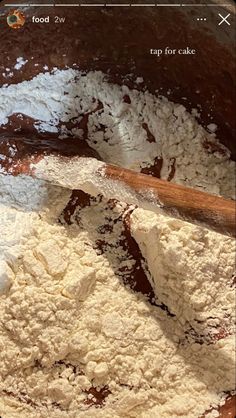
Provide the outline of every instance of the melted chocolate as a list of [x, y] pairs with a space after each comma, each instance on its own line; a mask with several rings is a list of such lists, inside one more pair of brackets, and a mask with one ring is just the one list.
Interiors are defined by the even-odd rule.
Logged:
[[10, 147], [14, 147], [16, 151], [16, 155], [19, 160], [23, 158], [28, 155], [29, 156], [34, 154], [39, 155], [43, 154], [44, 155], [54, 154], [59, 155], [70, 157], [76, 156], [100, 158], [99, 154], [94, 150], [84, 141], [77, 138], [63, 138], [63, 140], [56, 138], [38, 137], [32, 136], [28, 137], [24, 137], [20, 135], [13, 134], [15, 135], [10, 134], [0, 135], [0, 148], [4, 150], [5, 154], [4, 155], [8, 156]]
[[[228, 396], [224, 405], [220, 406], [218, 410], [219, 414], [219, 418], [236, 418], [236, 396], [234, 395], [235, 396], [228, 395]], [[209, 409], [205, 414], [200, 417], [200, 418], [204, 418], [208, 413], [212, 411], [212, 409]]]
[[[81, 209], [85, 207], [90, 206], [91, 196], [87, 194], [80, 190], [73, 190], [69, 201], [67, 205], [64, 209], [60, 218], [64, 221], [69, 225], [70, 225], [74, 222], [72, 222], [72, 217], [79, 207]], [[79, 215], [77, 215], [76, 220], [78, 224], [80, 220]]]
[[[111, 393], [108, 387], [106, 385], [104, 388], [98, 389], [94, 387], [90, 388], [86, 393], [88, 395], [87, 399], [86, 399], [84, 403], [89, 406], [102, 407], [104, 404], [106, 399]], [[90, 395], [92, 395], [92, 398], [90, 397], [89, 396]]]
[[161, 157], [156, 157], [154, 161], [154, 164], [148, 167], [144, 168], [142, 168], [141, 172], [144, 174], [150, 175], [154, 177], [161, 178], [161, 172], [163, 164], [163, 158]]
[[149, 143], [153, 143], [157, 141], [156, 140], [154, 136], [151, 132], [149, 128], [147, 123], [143, 123], [142, 126], [145, 131], [146, 131], [147, 135], [147, 140]]
[[176, 172], [175, 168], [176, 160], [177, 159], [173, 158], [171, 160], [171, 165], [169, 175], [167, 180], [170, 181], [174, 178], [175, 174], [175, 170]]
[[[201, 122], [206, 126], [214, 120], [218, 127], [218, 135], [222, 142], [236, 155], [235, 140], [235, 102], [234, 89], [235, 83], [234, 32], [226, 27], [224, 31], [216, 31], [216, 23], [209, 7], [204, 10], [208, 25], [197, 25], [193, 16], [196, 9], [190, 8], [142, 8], [142, 14], [139, 8], [105, 8], [101, 7], [91, 8], [46, 8], [41, 7], [33, 8], [26, 9], [26, 23], [20, 30], [10, 30], [7, 25], [1, 25], [1, 36], [0, 55], [2, 59], [0, 66], [0, 84], [15, 83], [30, 79], [44, 70], [45, 63], [51, 71], [55, 66], [59, 68], [71, 67], [83, 70], [101, 70], [108, 74], [108, 79], [123, 84], [125, 78], [127, 86], [130, 81], [126, 75], [133, 73], [133, 80], [142, 75], [151, 93], [169, 94], [170, 99], [187, 106], [188, 110], [201, 107]], [[169, 56], [164, 54], [158, 58], [150, 54], [150, 48], [165, 48], [167, 44], [176, 49], [185, 47], [189, 43], [198, 52], [194, 55], [177, 55]], [[7, 79], [3, 75], [6, 66], [13, 68], [20, 55], [29, 61], [19, 71], [13, 70], [13, 77]], [[50, 16], [51, 21], [50, 25], [33, 24], [31, 20], [32, 15], [41, 16], [46, 14]], [[67, 20], [61, 25], [54, 24], [54, 17], [63, 15]], [[134, 88], [141, 88], [136, 83]], [[10, 9], [5, 8], [6, 15]]]
[[88, 146], [86, 142], [77, 138], [65, 138], [61, 140], [55, 138], [39, 137], [32, 136], [28, 137], [23, 137], [22, 135], [10, 134], [0, 134], [0, 144], [1, 154], [4, 155], [4, 159], [0, 160], [1, 167], [11, 174], [16, 175], [30, 172], [30, 164], [33, 162], [37, 162], [42, 159], [46, 155], [58, 155], [68, 157], [76, 156], [85, 157], [92, 157], [100, 160], [99, 154], [94, 150]]
[[123, 98], [124, 103], [131, 104], [131, 100], [129, 95], [126, 94]]

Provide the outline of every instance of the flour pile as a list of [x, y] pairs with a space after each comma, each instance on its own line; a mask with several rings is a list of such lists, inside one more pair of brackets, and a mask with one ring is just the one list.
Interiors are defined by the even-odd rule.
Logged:
[[7, 124], [10, 116], [14, 114], [23, 114], [35, 120], [34, 127], [41, 132], [58, 133], [62, 138], [69, 135], [86, 139], [89, 145], [96, 150], [104, 161], [139, 171], [149, 166], [153, 166], [158, 158], [161, 164], [160, 175], [162, 179], [170, 179], [181, 184], [201, 189], [228, 197], [235, 197], [234, 165], [229, 159], [229, 151], [218, 143], [214, 133], [208, 132], [201, 127], [194, 116], [190, 115], [182, 105], [172, 103], [164, 97], [157, 97], [146, 91], [131, 90], [126, 85], [120, 86], [109, 83], [106, 76], [100, 72], [90, 72], [85, 74], [73, 69], [69, 69], [62, 71], [56, 70], [53, 74], [47, 73], [41, 74], [29, 81], [25, 81], [16, 85], [3, 86], [0, 90], [0, 124]]
[[[226, 393], [234, 389], [235, 376], [234, 301], [234, 265], [235, 243], [233, 239], [117, 201], [91, 197], [80, 191], [70, 191], [24, 176], [13, 177], [0, 174], [0, 394], [0, 414], [2, 418], [137, 418], [198, 418], [208, 411], [205, 416], [211, 418], [218, 417], [217, 407], [225, 402]], [[72, 70], [40, 75], [31, 81], [1, 89], [0, 110], [1, 123], [6, 125], [12, 113], [23, 112], [34, 119], [37, 129], [69, 134], [66, 122], [88, 112], [87, 137], [90, 145], [94, 146], [105, 159], [140, 170], [153, 164], [156, 157], [163, 158], [161, 176], [166, 177], [175, 157], [175, 180], [231, 197], [233, 190], [231, 178], [233, 167], [225, 151], [211, 155], [203, 145], [204, 137], [214, 142], [214, 135], [208, 133], [180, 106], [144, 93], [107, 83], [101, 73], [80, 74]], [[147, 142], [147, 127], [142, 131], [140, 127], [147, 120], [155, 141]], [[142, 293], [136, 285], [139, 275], [149, 290]], [[84, 130], [79, 126], [70, 129], [69, 135], [84, 135]], [[125, 94], [130, 96], [131, 104], [122, 101]], [[155, 292], [150, 292], [150, 282]], [[101, 101], [100, 110], [95, 110]]]

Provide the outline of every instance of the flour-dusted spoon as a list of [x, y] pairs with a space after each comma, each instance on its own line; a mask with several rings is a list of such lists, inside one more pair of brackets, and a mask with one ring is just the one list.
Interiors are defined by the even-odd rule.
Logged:
[[24, 142], [24, 154], [21, 147], [20, 159], [5, 166], [5, 171], [17, 174], [26, 174], [62, 187], [72, 189], [80, 189], [94, 196], [101, 194], [110, 199], [117, 199], [157, 213], [165, 213], [172, 217], [211, 229], [215, 231], [232, 237], [236, 237], [236, 211], [235, 202], [194, 189], [172, 183], [130, 170], [104, 163], [93, 156], [94, 152], [86, 144], [81, 148], [77, 146], [76, 153], [70, 148], [72, 141], [60, 142], [60, 148], [65, 148], [62, 156], [56, 140], [49, 140], [46, 151], [42, 145], [38, 149], [35, 141], [30, 149]]

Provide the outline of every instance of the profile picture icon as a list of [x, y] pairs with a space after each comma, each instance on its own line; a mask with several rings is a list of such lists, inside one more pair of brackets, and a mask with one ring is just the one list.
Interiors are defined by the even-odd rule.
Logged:
[[7, 17], [7, 22], [10, 28], [11, 27], [13, 29], [20, 29], [25, 23], [25, 18], [24, 14], [21, 11], [17, 10], [13, 10], [15, 11], [10, 12]]

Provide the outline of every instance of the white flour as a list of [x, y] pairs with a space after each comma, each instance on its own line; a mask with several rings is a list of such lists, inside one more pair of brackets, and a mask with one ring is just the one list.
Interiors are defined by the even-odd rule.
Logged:
[[132, 216], [132, 233], [142, 251], [152, 275], [152, 284], [159, 299], [170, 308], [172, 313], [180, 317], [182, 323], [190, 323], [200, 334], [205, 332], [206, 322], [212, 327], [211, 333], [219, 332], [219, 327], [234, 325], [235, 313], [235, 289], [231, 286], [227, 292], [226, 283], [230, 287], [231, 279], [235, 271], [235, 240], [212, 232], [206, 229], [195, 227], [183, 222], [137, 209]]
[[[168, 179], [175, 165], [174, 181], [228, 197], [235, 197], [234, 163], [229, 160], [229, 153], [216, 139], [211, 126], [209, 127], [210, 133], [203, 129], [194, 117], [190, 115], [182, 105], [172, 103], [163, 97], [157, 98], [148, 92], [140, 92], [129, 88], [108, 83], [103, 73], [99, 72], [91, 72], [84, 74], [72, 69], [41, 74], [31, 80], [15, 85], [0, 88], [0, 124], [6, 124], [10, 115], [17, 113], [22, 113], [36, 120], [35, 125], [39, 131], [57, 132], [63, 136], [70, 135], [81, 137], [84, 133], [83, 129], [77, 127], [83, 118], [83, 114], [88, 114], [87, 132], [86, 136], [89, 145], [98, 151], [104, 161], [139, 171], [143, 168], [154, 164], [156, 157], [163, 158], [163, 165], [161, 171], [161, 178]], [[72, 119], [76, 126], [67, 130], [66, 123]], [[211, 143], [218, 145], [219, 151], [211, 152]], [[130, 103], [126, 103], [128, 97]], [[148, 143], [147, 138], [152, 141]]]
[[15, 65], [14, 68], [16, 70], [20, 70], [28, 61], [29, 60], [24, 60], [24, 58], [23, 57], [19, 57], [19, 59], [18, 57]]
[[[212, 418], [218, 416], [217, 407], [225, 398], [223, 392], [233, 390], [235, 379], [233, 323], [234, 319], [234, 293], [232, 276], [234, 264], [234, 241], [218, 234], [117, 202], [108, 202], [104, 199], [92, 199], [89, 206], [76, 209], [67, 224], [62, 216], [57, 220], [70, 198], [71, 192], [25, 176], [13, 177], [0, 174], [0, 373], [0, 413], [3, 418], [132, 418], [198, 418], [212, 406], [214, 411], [206, 416]], [[140, 168], [153, 162], [154, 145], [157, 155], [165, 155], [164, 172], [171, 163], [172, 154], [165, 146], [165, 140], [174, 144], [180, 131], [186, 132], [179, 146], [173, 146], [173, 154], [178, 161], [174, 180], [205, 188], [210, 191], [232, 196], [231, 176], [233, 167], [226, 157], [218, 155], [210, 156], [200, 145], [206, 132], [180, 107], [160, 98], [155, 105], [156, 116], [147, 114], [145, 108], [155, 99], [150, 94], [129, 91], [130, 99], [137, 98], [131, 112], [122, 113], [117, 101], [128, 89], [106, 84], [101, 73], [91, 73], [86, 76], [68, 70], [51, 75], [40, 75], [37, 79], [1, 90], [0, 109], [1, 123], [6, 123], [9, 116], [23, 108], [26, 114], [38, 120], [37, 126], [60, 131], [59, 121], [91, 110], [92, 97], [102, 100], [104, 107], [110, 108], [112, 122], [111, 139], [119, 123], [131, 134], [127, 126], [134, 127], [143, 114], [150, 124], [157, 118], [163, 138], [154, 143], [147, 143], [145, 134], [139, 136], [135, 157], [127, 143], [128, 133], [120, 135], [120, 142], [124, 155], [120, 151], [117, 163]], [[124, 285], [123, 277], [135, 268], [136, 261], [127, 249], [124, 225], [131, 213], [131, 231], [148, 265], [147, 276], [153, 285], [158, 305], [165, 303], [166, 309], [150, 304], [145, 296]], [[89, 143], [92, 143], [102, 117], [108, 117], [108, 110], [89, 117]], [[107, 158], [115, 158], [118, 144], [104, 146], [99, 142], [96, 149]], [[102, 408], [95, 408], [96, 387], [106, 399]], [[199, 163], [186, 136], [194, 131], [191, 138], [199, 152]], [[179, 178], [182, 168], [189, 180]], [[77, 86], [73, 83], [75, 76], [79, 77]], [[145, 160], [139, 160], [144, 150]], [[130, 160], [125, 154], [130, 149]], [[64, 89], [70, 93], [63, 97]], [[178, 108], [181, 115], [174, 116]], [[209, 170], [210, 166], [215, 176]]]
[[14, 70], [18, 71], [29, 61], [24, 59], [23, 57], [18, 57], [16, 61], [16, 63], [12, 69], [13, 71], [11, 71], [11, 69], [7, 67], [3, 73], [2, 74], [3, 77], [6, 78], [12, 78], [14, 76]]
[[[218, 283], [202, 274], [200, 278], [193, 269], [195, 279], [208, 295], [208, 315], [199, 314], [199, 304], [204, 296], [200, 296], [191, 306], [190, 315], [179, 311], [175, 291], [169, 292], [167, 300], [169, 310], [178, 314], [171, 319], [162, 309], [149, 305], [142, 295], [133, 293], [122, 284], [117, 273], [123, 256], [123, 267], [130, 268], [134, 262], [117, 243], [117, 238], [121, 236], [123, 212], [126, 206], [119, 203], [111, 210], [105, 202], [97, 203], [74, 214], [72, 219], [80, 218], [79, 226], [74, 223], [70, 226], [56, 224], [50, 212], [43, 219], [35, 212], [22, 212], [24, 204], [15, 200], [19, 210], [1, 207], [2, 211], [12, 216], [12, 224], [18, 233], [14, 246], [10, 247], [14, 255], [13, 260], [6, 251], [4, 260], [8, 267], [8, 275], [10, 282], [1, 297], [0, 318], [0, 389], [3, 395], [0, 404], [3, 418], [26, 417], [32, 418], [55, 417], [122, 417], [198, 417], [211, 405], [217, 405], [220, 401], [219, 392], [232, 389], [234, 384], [233, 352], [234, 348], [234, 338], [229, 336], [213, 344], [198, 344], [189, 331], [191, 323], [201, 318], [207, 341], [212, 331], [207, 316], [215, 314], [217, 327], [225, 325], [223, 313], [232, 317], [233, 288], [227, 287], [228, 274], [217, 275], [225, 291], [218, 296], [219, 305], [218, 310], [214, 299], [219, 289]], [[109, 388], [111, 392], [103, 409], [87, 408], [83, 402], [89, 397], [86, 393], [92, 386]], [[168, 274], [183, 290], [190, 285], [188, 277], [183, 281], [180, 269], [176, 272], [167, 264], [165, 273], [160, 272], [161, 285], [169, 286]], [[183, 231], [178, 234], [178, 229], [187, 227], [181, 222], [174, 229], [179, 258], [189, 253], [189, 246], [181, 247]], [[215, 268], [206, 250], [201, 259], [202, 271]], [[231, 266], [231, 252], [219, 252], [218, 263]], [[99, 255], [94, 246], [99, 239], [109, 243], [108, 251]], [[108, 218], [114, 232], [100, 232], [100, 227]], [[203, 231], [195, 227], [195, 234], [203, 236], [193, 247], [193, 251], [205, 241]], [[133, 217], [142, 218], [145, 227], [145, 213], [135, 209]], [[169, 237], [169, 222], [162, 217], [161, 224]], [[29, 188], [24, 188], [26, 201], [30, 200], [31, 193]], [[68, 199], [67, 193], [61, 189], [61, 201]], [[18, 179], [10, 179], [13, 192]], [[223, 237], [211, 234], [215, 240], [221, 241]], [[26, 228], [19, 230], [23, 217]], [[169, 258], [167, 253], [162, 263]], [[48, 209], [54, 210], [50, 202]], [[6, 184], [9, 177], [4, 177]]]
[[41, 218], [46, 218], [50, 221], [55, 221], [58, 217], [66, 204], [70, 195], [69, 191], [65, 190], [62, 196], [61, 189], [54, 186], [47, 185], [42, 181], [33, 179], [26, 176], [20, 176], [16, 177], [10, 176], [4, 176], [0, 173], [0, 223], [1, 227], [0, 242], [0, 294], [7, 290], [11, 281], [11, 274], [5, 260], [15, 261], [22, 250], [20, 244], [22, 236], [30, 234], [36, 219], [38, 219], [39, 213]]

